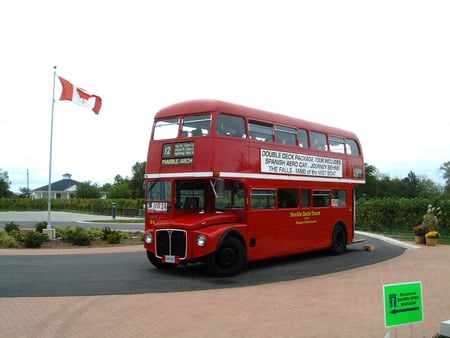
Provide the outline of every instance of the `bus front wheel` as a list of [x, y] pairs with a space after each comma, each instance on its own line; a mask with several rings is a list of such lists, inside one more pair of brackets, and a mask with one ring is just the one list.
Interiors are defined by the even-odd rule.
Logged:
[[209, 272], [214, 275], [223, 277], [236, 275], [240, 271], [244, 268], [247, 260], [246, 254], [246, 250], [242, 242], [237, 238], [233, 236], [226, 238], [217, 250], [217, 251], [207, 256], [205, 263]]
[[346, 237], [346, 233], [344, 227], [339, 224], [335, 226], [335, 227], [332, 234], [332, 240], [331, 253], [334, 255], [338, 255], [343, 253], [346, 249], [347, 241]]

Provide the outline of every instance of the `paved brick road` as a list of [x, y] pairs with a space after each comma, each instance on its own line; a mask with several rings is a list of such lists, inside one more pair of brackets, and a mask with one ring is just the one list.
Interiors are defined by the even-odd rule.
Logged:
[[[431, 338], [439, 329], [440, 322], [450, 318], [450, 246], [439, 245], [435, 247], [422, 246], [418, 249], [409, 249], [402, 255], [388, 261], [351, 270], [298, 280], [249, 287], [191, 292], [113, 296], [19, 298], [0, 298], [0, 337], [208, 337], [384, 337], [389, 331], [392, 337]], [[422, 280], [425, 321], [416, 324], [386, 329], [384, 325], [382, 285]]]

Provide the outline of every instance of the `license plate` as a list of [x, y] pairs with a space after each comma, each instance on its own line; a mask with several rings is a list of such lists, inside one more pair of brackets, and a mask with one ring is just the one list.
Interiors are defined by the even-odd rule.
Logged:
[[165, 255], [164, 258], [164, 262], [167, 263], [176, 263], [176, 256], [170, 255]]

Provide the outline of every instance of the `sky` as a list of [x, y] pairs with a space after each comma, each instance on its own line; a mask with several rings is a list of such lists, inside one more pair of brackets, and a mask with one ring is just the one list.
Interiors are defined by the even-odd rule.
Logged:
[[[223, 100], [334, 126], [355, 132], [361, 141], [365, 162], [376, 167], [383, 174], [398, 178], [406, 177], [410, 171], [442, 184], [441, 165], [450, 160], [450, 19], [450, 1], [336, 1], [238, 0], [110, 1], [80, 0], [73, 2], [50, 0], [17, 0], [0, 3], [1, 58], [0, 67], [0, 170], [8, 172], [13, 192], [28, 186], [32, 190], [48, 184], [52, 103], [55, 97], [53, 111], [52, 182], [62, 179], [62, 175], [70, 173], [75, 180], [100, 184], [113, 183], [116, 175], [131, 177], [134, 163], [145, 162], [154, 114], [161, 108], [180, 101], [205, 98]], [[90, 93], [102, 97], [103, 105], [99, 115], [68, 101], [60, 101], [61, 87], [57, 80], [53, 94], [54, 66], [57, 74]]]

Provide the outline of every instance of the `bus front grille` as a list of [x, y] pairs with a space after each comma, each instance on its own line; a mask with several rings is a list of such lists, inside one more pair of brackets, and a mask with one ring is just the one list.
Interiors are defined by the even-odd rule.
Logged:
[[187, 236], [185, 231], [179, 230], [166, 229], [162, 230], [156, 230], [156, 256], [161, 257], [168, 255], [177, 256], [181, 259], [186, 257]]

